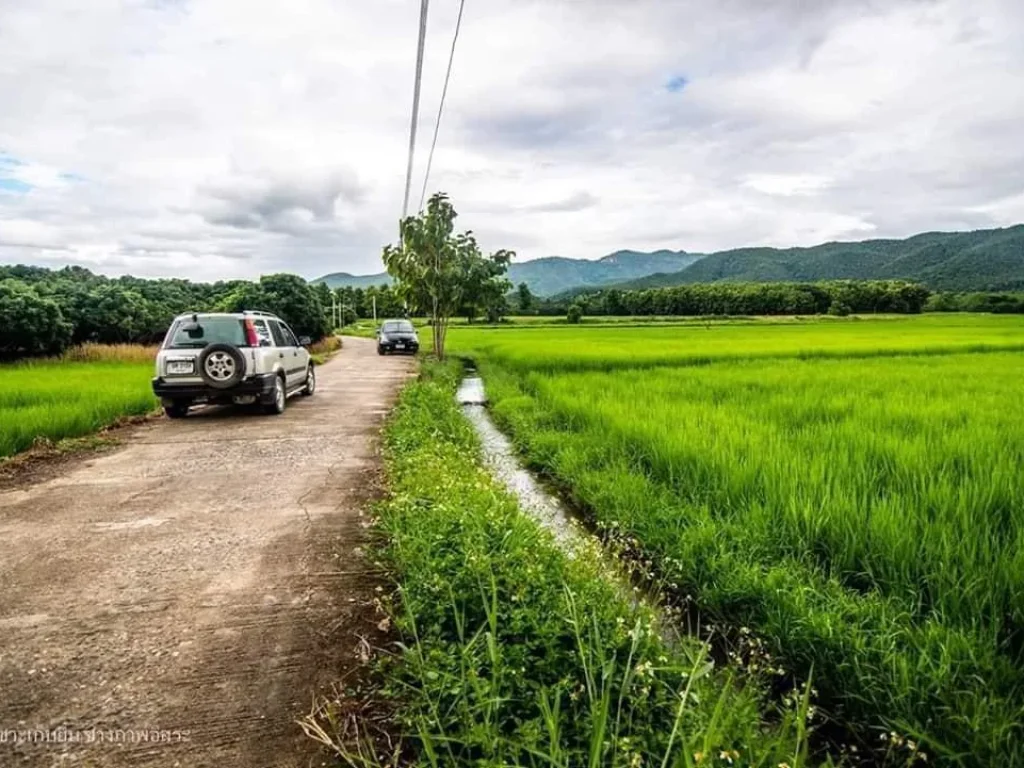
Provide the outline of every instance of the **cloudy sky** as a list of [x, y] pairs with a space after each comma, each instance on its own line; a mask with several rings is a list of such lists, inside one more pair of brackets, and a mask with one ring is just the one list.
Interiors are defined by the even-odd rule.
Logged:
[[[1024, 221], [1024, 5], [1016, 0], [469, 0], [429, 189], [447, 191], [486, 249], [514, 248], [522, 261], [552, 254], [595, 259], [617, 248], [709, 250], [756, 244], [785, 245], [1006, 225]], [[402, 202], [419, 2], [413, 0], [0, 0], [0, 262], [84, 265], [104, 273], [215, 279], [289, 270], [311, 277], [330, 271], [377, 272], [381, 245], [393, 240]], [[421, 140], [413, 197], [417, 203], [459, 0], [432, 0], [424, 81]]]

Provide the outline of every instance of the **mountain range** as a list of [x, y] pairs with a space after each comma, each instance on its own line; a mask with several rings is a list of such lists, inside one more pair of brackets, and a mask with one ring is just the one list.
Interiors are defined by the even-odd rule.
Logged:
[[[549, 257], [510, 265], [507, 278], [515, 285], [525, 282], [535, 295], [543, 297], [607, 287], [634, 289], [703, 282], [736, 281], [752, 282], [813, 281], [835, 279], [903, 279], [916, 281], [936, 290], [971, 291], [1024, 289], [1024, 224], [1007, 228], [961, 232], [928, 232], [905, 239], [880, 239], [855, 242], [832, 242], [805, 248], [752, 247], [702, 254], [665, 250], [647, 253], [623, 249], [595, 261], [560, 257]], [[390, 284], [391, 278], [385, 273], [360, 276], [334, 272], [312, 281], [334, 287]]]
[[809, 281], [836, 279], [904, 279], [919, 282], [935, 290], [962, 291], [1024, 290], [1024, 224], [1008, 228], [962, 232], [928, 232], [902, 240], [882, 239], [857, 242], [833, 242], [806, 248], [744, 248], [713, 253], [677, 272], [655, 274], [617, 284], [615, 288], [634, 289], [693, 283], [728, 281], [740, 282]]
[[[664, 250], [648, 253], [626, 250], [621, 250], [594, 261], [559, 257], [548, 257], [510, 265], [507, 277], [515, 285], [525, 282], [535, 295], [544, 297], [582, 287], [600, 287], [659, 273], [675, 272], [697, 261], [699, 255]], [[349, 286], [366, 288], [371, 285], [391, 284], [392, 278], [386, 273], [358, 276], [342, 272], [329, 274], [316, 279], [313, 283], [325, 283], [332, 288]]]

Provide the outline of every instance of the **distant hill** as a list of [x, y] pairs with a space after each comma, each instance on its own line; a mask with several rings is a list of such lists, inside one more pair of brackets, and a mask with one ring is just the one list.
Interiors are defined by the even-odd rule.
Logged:
[[919, 282], [933, 289], [954, 291], [1017, 290], [1024, 288], [1024, 224], [1009, 228], [949, 233], [933, 232], [917, 235], [904, 240], [873, 240], [846, 243], [834, 242], [807, 248], [746, 248], [712, 253], [679, 271], [655, 274], [617, 284], [615, 288], [634, 289], [693, 283], [729, 281], [757, 282], [788, 281], [813, 281], [833, 279], [906, 279]]
[[[705, 255], [665, 250], [648, 253], [628, 250], [618, 251], [595, 261], [557, 257], [549, 257], [511, 265], [507, 277], [516, 285], [525, 281], [535, 295], [544, 297], [581, 293], [584, 289], [606, 287], [634, 289], [691, 283], [729, 281], [756, 282], [800, 282], [836, 279], [906, 279], [920, 282], [933, 289], [955, 291], [1024, 290], [1024, 224], [1008, 228], [967, 232], [927, 232], [903, 240], [883, 239], [854, 242], [832, 242], [812, 247], [782, 249], [762, 247], [734, 249]], [[379, 285], [392, 282], [386, 273], [359, 276], [335, 272], [312, 281], [327, 283], [330, 287]]]
[[[513, 263], [508, 270], [508, 279], [515, 285], [525, 282], [536, 296], [548, 296], [582, 286], [600, 286], [629, 280], [660, 272], [675, 272], [701, 259], [700, 255], [664, 250], [651, 253], [623, 250], [608, 255], [596, 261], [558, 257], [549, 257], [521, 263]], [[345, 273], [332, 273], [316, 279], [313, 283], [325, 283], [332, 288], [348, 286], [365, 288], [371, 285], [389, 284], [393, 281], [387, 273], [358, 276]]]
[[394, 281], [387, 272], [369, 275], [354, 275], [340, 271], [339, 273], [331, 273], [310, 281], [313, 284], [325, 283], [329, 288], [334, 289], [344, 287], [365, 288], [385, 284], [389, 285]]
[[622, 250], [608, 255], [596, 261], [558, 257], [549, 257], [510, 265], [507, 278], [515, 285], [525, 282], [534, 294], [540, 296], [549, 296], [581, 286], [601, 286], [633, 279], [660, 272], [678, 271], [701, 259], [699, 255], [663, 250], [650, 253]]

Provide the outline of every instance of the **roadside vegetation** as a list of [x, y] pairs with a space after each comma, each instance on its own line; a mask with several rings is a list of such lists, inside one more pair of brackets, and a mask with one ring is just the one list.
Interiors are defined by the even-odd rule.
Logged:
[[592, 327], [453, 332], [451, 353], [474, 359], [484, 376], [495, 414], [533, 466], [554, 481], [608, 539], [630, 548], [676, 596], [714, 624], [752, 629], [797, 676], [813, 674], [826, 717], [847, 732], [852, 744], [884, 764], [1024, 765], [1024, 469], [1024, 422], [1014, 405], [1024, 399], [1020, 317], [932, 316], [897, 320], [615, 329]]
[[428, 766], [649, 766], [806, 765], [808, 720], [813, 720], [805, 686], [778, 703], [766, 695], [773, 677], [750, 667], [712, 665], [705, 645], [693, 637], [671, 646], [661, 640], [655, 615], [614, 583], [598, 552], [567, 555], [482, 468], [475, 435], [453, 400], [458, 366], [427, 364], [420, 380], [406, 387], [383, 435], [391, 496], [379, 509], [379, 530], [386, 536], [378, 554], [398, 584], [390, 602], [391, 618], [401, 639], [397, 653], [382, 664], [402, 743], [382, 758], [379, 745], [330, 742], [353, 764], [388, 762], [396, 752]]
[[310, 345], [308, 348], [311, 358], [316, 365], [321, 365], [342, 349], [342, 340], [337, 335], [329, 335]]

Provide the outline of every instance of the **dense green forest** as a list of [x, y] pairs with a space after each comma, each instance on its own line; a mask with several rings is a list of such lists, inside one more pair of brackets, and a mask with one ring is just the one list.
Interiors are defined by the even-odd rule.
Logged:
[[0, 357], [8, 359], [22, 356], [58, 354], [70, 345], [87, 342], [108, 343], [158, 343], [175, 315], [188, 311], [259, 309], [276, 312], [300, 334], [320, 339], [329, 329], [329, 317], [323, 294], [300, 277], [287, 274], [265, 275], [257, 282], [238, 280], [206, 284], [177, 279], [150, 280], [131, 277], [107, 278], [77, 266], [56, 270], [25, 266], [0, 266]]
[[921, 234], [904, 240], [873, 240], [846, 243], [834, 242], [808, 248], [745, 248], [709, 254], [680, 271], [653, 275], [613, 286], [625, 290], [642, 289], [694, 283], [791, 281], [795, 282], [846, 279], [901, 279], [920, 283], [934, 290], [953, 291], [1003, 291], [1024, 289], [1024, 224], [1009, 228], [957, 233], [934, 232]]
[[709, 315], [809, 315], [822, 314], [845, 315], [853, 313], [890, 313], [913, 314], [924, 310], [932, 292], [918, 284], [902, 281], [826, 281], [815, 283], [714, 283], [628, 291], [609, 289], [578, 295], [573, 298], [547, 302], [539, 307], [541, 312], [550, 314], [639, 316], [662, 315], [704, 316]]
[[944, 312], [975, 312], [999, 314], [1024, 314], [1024, 292], [944, 292], [933, 294], [925, 307], [925, 311]]

